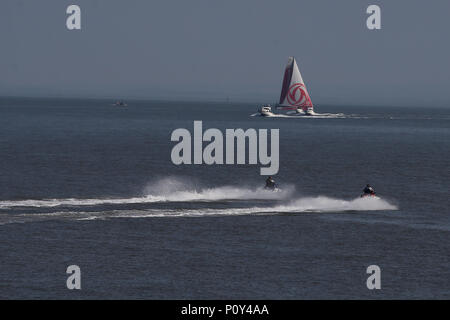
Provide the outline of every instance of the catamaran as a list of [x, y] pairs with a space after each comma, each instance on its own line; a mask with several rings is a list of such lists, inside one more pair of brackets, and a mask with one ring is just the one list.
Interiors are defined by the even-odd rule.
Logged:
[[[303, 115], [315, 115], [312, 102], [300, 73], [297, 63], [294, 57], [289, 57], [285, 70], [279, 104], [277, 105], [277, 109], [294, 111], [295, 113]], [[262, 116], [273, 116], [271, 105], [265, 105], [261, 107], [260, 112]]]

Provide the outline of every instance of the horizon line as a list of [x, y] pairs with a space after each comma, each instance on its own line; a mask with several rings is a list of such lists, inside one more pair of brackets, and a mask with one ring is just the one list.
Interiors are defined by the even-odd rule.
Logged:
[[[110, 100], [114, 102], [119, 100], [136, 101], [161, 102], [187, 102], [210, 103], [245, 104], [267, 104], [267, 100], [263, 101], [257, 101], [248, 99], [240, 99], [234, 100], [226, 98], [218, 99], [220, 98], [213, 98], [203, 99], [196, 97], [191, 98], [185, 97], [181, 98], [171, 98], [163, 97], [159, 98], [143, 97], [142, 98], [136, 97], [120, 97], [120, 98], [108, 96], [97, 97], [91, 96], [68, 96], [50, 95], [46, 96], [24, 95], [0, 95], [0, 99], [31, 99], [74, 100]], [[357, 107], [372, 107], [376, 106], [389, 107], [423, 107], [423, 105], [414, 105], [403, 103], [405, 104], [388, 104], [382, 103], [378, 104], [356, 103], [345, 103], [339, 102], [335, 104], [327, 103], [322, 103], [314, 103], [315, 106], [332, 106], [338, 107], [342, 106]], [[431, 106], [432, 107], [440, 108], [445, 107], [450, 107], [449, 104], [442, 103]], [[276, 101], [271, 104], [277, 105]]]

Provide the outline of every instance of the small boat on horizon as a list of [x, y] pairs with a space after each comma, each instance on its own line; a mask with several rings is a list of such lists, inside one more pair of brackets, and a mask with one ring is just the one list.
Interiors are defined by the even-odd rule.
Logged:
[[124, 101], [120, 100], [119, 100], [115, 102], [114, 105], [115, 106], [126, 107], [127, 105]]

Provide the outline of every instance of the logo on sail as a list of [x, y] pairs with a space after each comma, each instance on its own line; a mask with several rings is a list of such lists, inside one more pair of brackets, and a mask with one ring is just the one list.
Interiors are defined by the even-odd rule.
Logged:
[[289, 90], [287, 95], [287, 99], [290, 105], [291, 105], [299, 107], [308, 107], [312, 106], [312, 103], [304, 85], [304, 84], [299, 83], [295, 83], [289, 87]]

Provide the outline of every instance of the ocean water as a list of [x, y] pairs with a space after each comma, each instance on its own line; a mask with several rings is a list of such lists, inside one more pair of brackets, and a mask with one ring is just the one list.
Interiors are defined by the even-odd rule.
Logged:
[[[450, 169], [450, 108], [414, 107], [315, 106], [318, 112], [340, 115], [313, 118], [285, 117], [263, 118], [252, 115], [258, 106], [249, 103], [128, 101], [128, 107], [116, 107], [106, 100], [1, 98], [0, 103], [0, 298], [5, 299], [388, 299], [450, 299]], [[204, 129], [275, 128], [280, 129], [280, 169], [275, 178], [282, 191], [277, 193], [263, 191], [264, 177], [259, 174], [260, 165], [174, 165], [169, 155], [175, 143], [170, 141], [172, 130], [184, 127], [193, 132], [193, 120], [202, 120]], [[70, 264], [81, 267], [82, 290], [68, 290], [66, 269]], [[381, 290], [368, 290], [366, 268], [377, 264], [381, 270]], [[374, 186], [381, 199], [359, 199], [361, 191], [367, 182]]]

